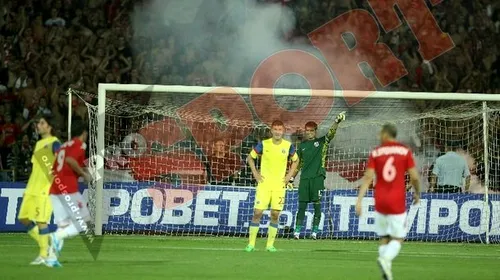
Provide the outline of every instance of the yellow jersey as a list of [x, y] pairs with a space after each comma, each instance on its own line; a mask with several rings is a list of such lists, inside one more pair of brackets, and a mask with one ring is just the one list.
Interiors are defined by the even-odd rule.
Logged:
[[26, 187], [25, 194], [40, 196], [48, 196], [51, 185], [53, 180], [52, 169], [55, 159], [55, 152], [59, 149], [61, 144], [57, 137], [51, 136], [37, 141], [31, 160], [32, 166], [32, 171]]
[[263, 181], [260, 185], [268, 185], [272, 187], [281, 188], [283, 187], [283, 181], [287, 171], [288, 160], [296, 161], [298, 158], [295, 147], [292, 143], [284, 139], [282, 139], [280, 144], [274, 144], [272, 138], [259, 142], [250, 153], [250, 156], [255, 159], [261, 155], [260, 173], [262, 177], [264, 177]]

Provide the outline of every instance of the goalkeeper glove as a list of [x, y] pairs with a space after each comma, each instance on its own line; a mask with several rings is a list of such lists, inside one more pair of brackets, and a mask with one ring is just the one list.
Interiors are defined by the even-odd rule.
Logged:
[[346, 112], [344, 111], [340, 113], [339, 113], [336, 118], [335, 122], [338, 123], [339, 123], [345, 120], [345, 114]]
[[291, 178], [290, 179], [286, 185], [286, 189], [289, 190], [293, 190], [294, 188], [294, 179], [293, 177]]

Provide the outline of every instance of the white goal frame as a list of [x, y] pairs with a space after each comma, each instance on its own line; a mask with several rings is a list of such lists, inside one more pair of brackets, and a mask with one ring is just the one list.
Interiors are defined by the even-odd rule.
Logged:
[[[485, 203], [489, 204], [488, 190], [489, 182], [488, 149], [488, 109], [487, 102], [500, 102], [500, 95], [496, 94], [468, 93], [442, 93], [420, 92], [407, 92], [395, 91], [389, 92], [379, 91], [375, 91], [368, 95], [366, 91], [340, 90], [314, 90], [315, 96], [327, 96], [337, 98], [360, 98], [385, 99], [439, 100], [456, 101], [477, 101], [482, 102], [483, 114], [482, 113], [484, 144], [483, 142], [484, 154], [483, 160], [485, 167]], [[106, 95], [108, 91], [149, 92], [186, 92], [187, 86], [177, 85], [155, 85], [133, 84], [118, 84], [100, 83], [98, 86], [98, 99], [97, 110], [98, 116], [97, 141], [96, 146], [99, 155], [104, 155], [105, 145], [105, 123]], [[242, 95], [259, 94], [290, 95], [301, 96], [310, 96], [311, 89], [289, 89], [277, 88], [273, 89], [263, 88], [219, 87], [189, 86], [189, 93], [196, 93], [201, 94], [214, 91], [215, 88], [218, 93], [225, 94], [235, 93], [236, 92]], [[96, 161], [98, 172], [96, 180], [95, 200], [95, 205], [101, 205], [101, 207], [96, 207], [94, 219], [95, 225], [95, 235], [102, 235], [103, 221], [103, 207], [104, 173], [104, 158], [101, 156], [97, 156]], [[70, 138], [71, 122], [71, 104], [72, 100], [71, 91], [69, 91], [68, 130], [68, 138]], [[487, 226], [485, 243], [489, 244], [489, 226]], [[489, 207], [486, 207], [488, 218], [490, 215]]]

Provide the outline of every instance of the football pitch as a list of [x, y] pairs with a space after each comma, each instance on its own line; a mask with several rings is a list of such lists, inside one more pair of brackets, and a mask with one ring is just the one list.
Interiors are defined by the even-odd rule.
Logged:
[[[265, 239], [259, 238], [257, 242], [257, 252], [248, 253], [243, 251], [247, 243], [247, 238], [215, 237], [129, 236], [105, 236], [96, 262], [92, 257], [80, 237], [66, 241], [60, 258], [63, 268], [51, 268], [28, 265], [38, 254], [37, 244], [25, 234], [0, 234], [0, 257], [1, 279], [54, 279], [77, 280], [126, 279], [248, 279], [284, 279], [288, 280], [301, 279], [382, 279], [375, 260], [377, 255], [377, 243], [372, 241], [319, 240], [298, 240], [278, 239], [275, 244], [279, 251], [274, 253], [264, 252]], [[400, 255], [393, 264], [394, 279], [483, 279], [500, 279], [500, 245], [490, 245], [454, 243], [419, 243], [411, 242], [404, 245]]]

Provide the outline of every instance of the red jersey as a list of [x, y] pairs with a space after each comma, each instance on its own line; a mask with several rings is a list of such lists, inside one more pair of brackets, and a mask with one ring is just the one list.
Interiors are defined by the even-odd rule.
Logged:
[[79, 175], [74, 172], [70, 165], [65, 162], [66, 158], [70, 157], [76, 160], [78, 164], [82, 167], [84, 166], [86, 144], [82, 142], [79, 138], [76, 137], [71, 140], [63, 144], [56, 154], [56, 160], [53, 166], [54, 181], [51, 187], [50, 194], [69, 194], [79, 192], [78, 185], [78, 179]]
[[406, 188], [405, 175], [407, 170], [416, 166], [415, 165], [412, 152], [409, 148], [397, 142], [388, 142], [374, 149], [370, 154], [368, 162], [368, 168], [374, 169], [376, 174], [375, 193], [375, 210], [382, 214], [401, 214], [406, 212]]

